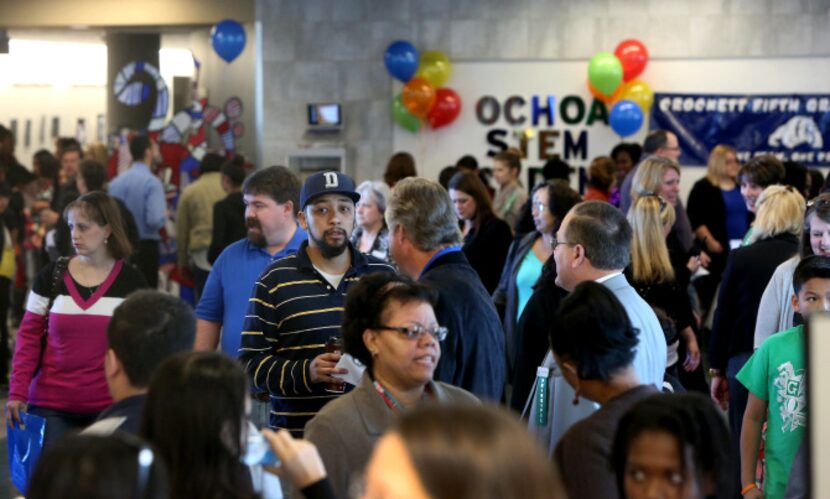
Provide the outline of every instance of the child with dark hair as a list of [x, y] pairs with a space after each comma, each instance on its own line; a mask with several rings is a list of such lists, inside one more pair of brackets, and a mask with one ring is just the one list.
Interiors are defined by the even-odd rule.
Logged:
[[[741, 466], [742, 494], [748, 498], [759, 497], [776, 498], [783, 497], [793, 459], [803, 439], [807, 416], [805, 375], [804, 328], [802, 324], [775, 334], [765, 340], [735, 377], [749, 390], [748, 403], [744, 414], [741, 435]], [[794, 310], [806, 317], [813, 313], [830, 311], [830, 257], [814, 255], [805, 258], [798, 264], [793, 275], [793, 291], [792, 301]], [[765, 475], [761, 491], [756, 482], [756, 466], [761, 439], [762, 425], [767, 422], [765, 450]]]
[[732, 485], [734, 460], [729, 449], [729, 431], [721, 413], [710, 400], [700, 394], [688, 393], [684, 394], [659, 394], [638, 402], [618, 423], [609, 462], [616, 474], [619, 496], [628, 499], [645, 499], [655, 497], [675, 497], [685, 499], [732, 499], [738, 490]]

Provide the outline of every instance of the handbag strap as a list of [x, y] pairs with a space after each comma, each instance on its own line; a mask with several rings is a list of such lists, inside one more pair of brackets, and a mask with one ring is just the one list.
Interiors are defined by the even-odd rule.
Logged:
[[50, 291], [49, 294], [49, 300], [46, 312], [46, 327], [44, 331], [44, 339], [48, 332], [48, 322], [51, 309], [57, 297], [60, 282], [63, 278], [65, 273], [68, 269], [69, 257], [62, 256], [57, 259], [53, 268]]

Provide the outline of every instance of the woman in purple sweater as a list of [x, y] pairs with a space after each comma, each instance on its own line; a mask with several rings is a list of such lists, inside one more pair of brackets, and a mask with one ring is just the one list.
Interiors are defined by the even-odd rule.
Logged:
[[125, 233], [117, 205], [107, 194], [97, 191], [86, 194], [67, 206], [64, 214], [69, 224], [75, 256], [49, 264], [38, 274], [27, 302], [25, 314], [17, 335], [6, 414], [8, 424], [21, 423], [20, 413], [24, 411], [46, 418], [45, 448], [69, 430], [82, 428], [94, 421], [98, 414], [112, 403], [104, 374], [104, 358], [108, 345], [106, 330], [114, 310], [130, 292], [147, 286], [143, 276], [125, 261], [130, 252], [130, 244]]

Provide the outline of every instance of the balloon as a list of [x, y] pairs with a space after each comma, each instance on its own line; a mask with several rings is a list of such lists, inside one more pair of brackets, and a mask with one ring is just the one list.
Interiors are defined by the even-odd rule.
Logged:
[[398, 40], [390, 44], [384, 55], [384, 62], [387, 69], [392, 76], [405, 83], [411, 79], [415, 74], [418, 68], [418, 61], [419, 57], [416, 49], [409, 41]]
[[411, 132], [416, 132], [420, 127], [422, 122], [418, 117], [411, 114], [404, 105], [400, 94], [393, 99], [392, 106], [393, 119], [400, 125]]
[[609, 119], [610, 126], [616, 133], [622, 137], [626, 137], [635, 133], [641, 128], [644, 118], [643, 112], [638, 104], [629, 100], [622, 100], [614, 105], [610, 112]]
[[610, 96], [604, 95], [591, 85], [590, 81], [587, 83], [589, 90], [594, 97], [602, 102], [606, 104], [610, 104], [619, 99], [621, 95], [623, 90], [623, 86], [618, 87], [618, 89]]
[[638, 104], [644, 113], [648, 112], [653, 102], [654, 97], [653, 92], [648, 84], [639, 79], [635, 79], [627, 83], [622, 86], [621, 99], [633, 101]]
[[607, 52], [600, 52], [591, 59], [588, 70], [589, 81], [593, 87], [606, 96], [611, 96], [618, 87], [622, 81], [623, 71], [622, 66], [618, 58], [612, 54]]
[[648, 61], [648, 51], [644, 45], [638, 40], [634, 39], [628, 39], [620, 43], [615, 50], [615, 54], [621, 62], [623, 69], [623, 80], [627, 82], [635, 78], [642, 73]]
[[436, 88], [442, 87], [448, 81], [451, 71], [451, 64], [449, 59], [443, 52], [437, 51], [428, 51], [423, 54], [420, 59], [420, 65], [417, 72], [417, 76], [424, 78], [428, 81]]
[[452, 88], [439, 88], [436, 92], [436, 100], [435, 104], [427, 115], [427, 120], [432, 128], [435, 129], [449, 124], [456, 119], [460, 112], [461, 108], [461, 100], [458, 94]]
[[229, 63], [239, 56], [245, 47], [246, 37], [245, 31], [242, 25], [235, 20], [225, 19], [214, 26], [211, 32], [211, 39], [214, 50], [222, 59]]
[[436, 95], [434, 87], [424, 78], [416, 77], [410, 80], [403, 88], [402, 94], [402, 101], [408, 111], [419, 118], [425, 118], [435, 103], [436, 99]]

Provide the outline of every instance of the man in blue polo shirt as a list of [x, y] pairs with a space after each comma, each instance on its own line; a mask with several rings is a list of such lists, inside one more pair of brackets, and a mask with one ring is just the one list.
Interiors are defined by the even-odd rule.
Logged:
[[240, 335], [252, 290], [260, 274], [274, 261], [296, 252], [302, 242], [306, 240], [306, 232], [298, 226], [295, 216], [299, 202], [300, 180], [285, 167], [273, 166], [255, 172], [246, 179], [242, 189], [246, 209], [245, 214], [248, 237], [228, 246], [219, 256], [212, 267], [196, 310], [197, 326], [195, 350], [215, 350], [220, 343], [221, 329], [221, 352], [236, 358], [240, 345]]
[[326, 342], [332, 337], [339, 337], [346, 293], [365, 274], [382, 271], [394, 272], [393, 268], [381, 260], [358, 252], [349, 241], [355, 222], [355, 203], [359, 200], [352, 179], [340, 172], [321, 172], [307, 177], [301, 193], [299, 220], [308, 233], [308, 239], [295, 254], [274, 262], [256, 282], [244, 324], [239, 355], [256, 390], [268, 390], [271, 401], [270, 426], [288, 429], [295, 437], [301, 437], [305, 424], [329, 401], [338, 396], [338, 390], [326, 389], [325, 384], [339, 382], [332, 375], [344, 374], [336, 365], [341, 355], [326, 351]]

